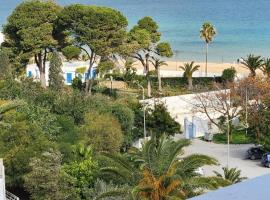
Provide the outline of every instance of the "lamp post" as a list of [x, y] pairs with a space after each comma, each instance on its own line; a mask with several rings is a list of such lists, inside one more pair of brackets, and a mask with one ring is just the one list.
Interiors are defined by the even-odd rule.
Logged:
[[229, 168], [230, 154], [230, 128], [231, 128], [229, 123], [233, 120], [233, 118], [229, 120], [229, 117], [227, 117], [227, 168]]
[[[143, 119], [144, 123], [143, 121], [144, 125], [144, 139], [146, 139], [146, 121], [145, 106], [143, 101]], [[144, 88], [141, 84], [137, 83], [138, 87], [140, 87], [142, 90], [143, 96], [142, 94], [142, 99], [145, 100], [145, 95]]]

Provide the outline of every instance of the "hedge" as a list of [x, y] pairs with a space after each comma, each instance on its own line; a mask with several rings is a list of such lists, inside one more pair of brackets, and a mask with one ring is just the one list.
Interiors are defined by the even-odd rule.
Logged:
[[[162, 86], [174, 87], [182, 87], [187, 85], [187, 79], [184, 77], [163, 77], [162, 80]], [[193, 84], [196, 85], [205, 85], [205, 86], [209, 85], [213, 82], [215, 82], [222, 83], [223, 81], [221, 77], [220, 76], [218, 77], [194, 77], [193, 80]], [[104, 78], [110, 78], [108, 77], [112, 76], [114, 80], [119, 81], [125, 81], [122, 74], [108, 74], [104, 76], [106, 77]], [[146, 76], [136, 75], [135, 78], [140, 84], [146, 87], [147, 85], [147, 81], [145, 77]], [[158, 82], [158, 80], [156, 76], [152, 76], [151, 79], [151, 81], [153, 86], [157, 86]]]

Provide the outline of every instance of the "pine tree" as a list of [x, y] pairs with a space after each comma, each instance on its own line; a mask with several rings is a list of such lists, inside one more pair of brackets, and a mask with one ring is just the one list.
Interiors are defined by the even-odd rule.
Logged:
[[58, 53], [56, 52], [54, 52], [50, 61], [49, 76], [49, 87], [55, 91], [60, 91], [63, 87], [64, 83], [64, 79], [62, 75], [62, 71], [61, 66], [62, 68], [62, 62], [60, 57]]
[[9, 58], [7, 54], [3, 52], [0, 52], [0, 79], [2, 79], [10, 75], [11, 75], [11, 67]]

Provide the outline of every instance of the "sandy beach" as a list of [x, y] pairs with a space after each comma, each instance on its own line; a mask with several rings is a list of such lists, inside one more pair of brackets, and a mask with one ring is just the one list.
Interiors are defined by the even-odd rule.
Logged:
[[[215, 63], [211, 62], [209, 63], [208, 64], [208, 72], [211, 73], [222, 73], [223, 70], [227, 68], [234, 67], [237, 71], [238, 74], [246, 75], [249, 74], [249, 70], [243, 67], [243, 65], [235, 63]], [[168, 66], [163, 66], [162, 65], [161, 70], [166, 71], [164, 70], [173, 71], [182, 71], [180, 68], [181, 65], [182, 67], [185, 62], [179, 61], [167, 61]], [[200, 66], [200, 72], [204, 73], [205, 71], [205, 65], [207, 65], [203, 62], [195, 62], [195, 64]], [[134, 67], [138, 69], [142, 69], [143, 68], [141, 64], [138, 62], [137, 61], [134, 65]], [[155, 67], [151, 66], [150, 70], [154, 70], [154, 68]]]

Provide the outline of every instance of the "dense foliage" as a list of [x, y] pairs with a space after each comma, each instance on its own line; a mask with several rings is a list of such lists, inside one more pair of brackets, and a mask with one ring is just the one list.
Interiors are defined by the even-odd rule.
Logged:
[[234, 67], [230, 67], [232, 68], [228, 68], [223, 70], [221, 78], [226, 82], [230, 82], [234, 81], [234, 80], [236, 77], [237, 73]]
[[170, 114], [167, 110], [166, 106], [162, 103], [157, 101], [153, 107], [148, 109], [147, 122], [147, 126], [150, 131], [151, 132], [156, 135], [157, 138], [160, 138], [163, 134], [167, 135], [171, 135], [173, 136], [176, 134], [181, 133], [181, 128], [180, 124], [173, 119]]
[[[90, 80], [90, 73], [94, 64], [98, 63], [97, 72], [106, 79], [110, 77], [126, 82], [130, 89], [148, 87], [148, 96], [151, 96], [152, 87], [165, 94], [164, 88], [184, 88], [188, 82], [190, 90], [194, 85], [194, 91], [198, 88], [211, 89], [213, 82], [232, 81], [235, 73], [232, 69], [225, 71], [222, 77], [204, 77], [192, 78], [192, 73], [198, 70], [199, 66], [194, 66], [194, 62], [184, 65], [185, 77], [179, 78], [161, 78], [160, 67], [167, 64], [160, 57], [170, 58], [173, 54], [169, 43], [162, 42], [157, 23], [150, 17], [141, 18], [136, 25], [127, 31], [128, 20], [117, 10], [110, 8], [75, 4], [62, 7], [50, 0], [29, 0], [21, 3], [10, 16], [3, 30], [6, 37], [0, 51], [0, 157], [3, 157], [6, 171], [6, 186], [19, 196], [26, 194], [25, 199], [42, 200], [62, 200], [91, 199], [122, 200], [126, 199], [149, 200], [186, 199], [210, 190], [241, 180], [240, 172], [235, 170], [226, 170], [224, 179], [220, 177], [207, 177], [199, 175], [196, 170], [203, 165], [218, 165], [216, 159], [203, 155], [183, 156], [183, 148], [191, 143], [186, 140], [173, 141], [172, 136], [177, 133], [181, 133], [181, 127], [170, 114], [164, 104], [158, 102], [146, 108], [146, 130], [150, 137], [149, 141], [144, 141], [142, 149], [133, 148], [132, 144], [143, 137], [144, 129], [144, 105], [139, 102], [142, 96], [132, 93], [121, 94], [112, 89], [100, 87], [99, 80]], [[270, 150], [269, 121], [269, 109], [270, 105], [268, 80], [263, 79], [260, 85], [245, 82], [234, 88], [247, 89], [243, 86], [249, 85], [250, 99], [257, 101], [248, 107], [248, 129], [256, 131], [256, 138], [266, 149]], [[89, 61], [89, 68], [76, 69], [76, 76], [71, 87], [64, 85], [61, 68], [63, 59], [80, 59]], [[244, 62], [255, 77], [255, 70], [260, 68], [269, 76], [269, 60], [264, 61], [259, 57], [249, 56]], [[26, 65], [34, 61], [40, 70], [40, 82], [22, 75]], [[202, 26], [201, 35], [207, 45], [212, 41], [216, 31], [211, 24], [207, 23]], [[124, 73], [107, 74], [117, 66], [115, 59], [120, 57], [125, 60]], [[146, 72], [145, 76], [138, 76], [133, 66], [135, 61], [139, 61]], [[243, 91], [238, 91], [238, 99], [232, 98], [234, 104], [243, 106]], [[47, 88], [45, 79], [46, 64], [50, 59], [49, 84]], [[79, 74], [89, 74], [84, 84]], [[150, 71], [150, 62], [156, 68], [154, 73]]]
[[50, 61], [49, 72], [49, 87], [53, 90], [59, 92], [62, 90], [64, 83], [64, 79], [62, 73], [62, 62], [61, 58], [57, 52], [53, 52], [52, 57]]
[[40, 76], [41, 84], [44, 88], [46, 86], [45, 75], [45, 63], [49, 52], [58, 45], [58, 39], [55, 34], [54, 27], [54, 23], [57, 18], [59, 13], [62, 8], [52, 1], [44, 1], [34, 0], [32, 1], [26, 1], [20, 4], [13, 12], [8, 18], [7, 23], [4, 27], [3, 32], [7, 38], [3, 45], [11, 50], [14, 57], [18, 57], [14, 60], [18, 60], [25, 63], [34, 57], [34, 60], [38, 67], [40, 72]]

